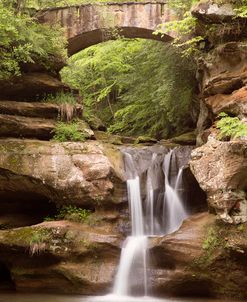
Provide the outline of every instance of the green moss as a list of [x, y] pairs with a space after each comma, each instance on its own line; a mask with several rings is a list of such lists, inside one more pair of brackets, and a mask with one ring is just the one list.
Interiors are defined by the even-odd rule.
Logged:
[[246, 241], [247, 235], [247, 224], [242, 224], [237, 226], [235, 225], [226, 224], [220, 221], [210, 226], [206, 231], [206, 234], [202, 244], [202, 248], [203, 252], [198, 258], [195, 258], [191, 264], [191, 268], [201, 271], [205, 271], [205, 269], [210, 270], [211, 266], [214, 265], [215, 261], [217, 262], [217, 256], [220, 255], [229, 260], [228, 264], [226, 260], [225, 266], [229, 265], [231, 268], [231, 257], [229, 257], [229, 252], [234, 249], [238, 250], [238, 242]]
[[56, 216], [52, 217], [49, 216], [44, 219], [46, 221], [61, 220], [63, 219], [76, 222], [88, 222], [90, 219], [91, 215], [91, 211], [86, 209], [80, 208], [73, 205], [67, 205], [61, 207], [58, 214]]
[[51, 235], [50, 231], [46, 229], [39, 228], [23, 227], [25, 228], [21, 228], [13, 230], [8, 232], [6, 237], [5, 238], [6, 241], [11, 244], [18, 244], [31, 245], [35, 243], [40, 243], [49, 240]]
[[140, 136], [135, 140], [135, 144], [148, 143], [156, 143], [157, 141], [157, 139], [147, 136]]

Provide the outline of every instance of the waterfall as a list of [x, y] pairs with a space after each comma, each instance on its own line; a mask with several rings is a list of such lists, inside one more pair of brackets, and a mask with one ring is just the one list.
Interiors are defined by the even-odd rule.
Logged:
[[[180, 193], [182, 186], [183, 166], [178, 165], [175, 150], [168, 150], [164, 147], [156, 151], [148, 149], [135, 151], [132, 149], [124, 151], [125, 168], [127, 177], [127, 188], [132, 230], [131, 235], [127, 237], [123, 244], [118, 271], [116, 275], [113, 291], [114, 296], [127, 296], [132, 294], [133, 283], [139, 288], [138, 293], [141, 291], [143, 296], [147, 296], [147, 248], [148, 236], [163, 235], [176, 231], [181, 225], [183, 221], [188, 215], [183, 204]], [[141, 185], [144, 182], [145, 186], [144, 191]], [[142, 161], [140, 154], [144, 157]], [[142, 198], [145, 192], [146, 197]]]

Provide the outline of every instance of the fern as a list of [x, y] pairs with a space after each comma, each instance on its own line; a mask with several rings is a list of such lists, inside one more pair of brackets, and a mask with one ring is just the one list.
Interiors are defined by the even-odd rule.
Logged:
[[221, 119], [217, 122], [216, 126], [219, 130], [218, 139], [221, 140], [228, 140], [240, 137], [247, 137], [247, 124], [243, 122], [237, 117], [231, 117], [226, 114], [227, 113], [221, 112], [218, 117]]

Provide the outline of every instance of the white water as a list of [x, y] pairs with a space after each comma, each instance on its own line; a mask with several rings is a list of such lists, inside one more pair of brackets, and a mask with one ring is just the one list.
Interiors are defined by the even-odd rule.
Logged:
[[[144, 212], [141, 194], [140, 177], [137, 172], [143, 170], [135, 167], [135, 163], [130, 153], [125, 153], [125, 161], [126, 173], [130, 179], [127, 180], [127, 185], [129, 205], [131, 216], [132, 235], [125, 240], [121, 253], [120, 262], [114, 285], [113, 292], [113, 297], [125, 297], [131, 295], [132, 286], [137, 286], [142, 292], [143, 296], [147, 296], [147, 248], [148, 236], [166, 234], [176, 231], [181, 225], [183, 221], [188, 215], [179, 196], [178, 191], [182, 186], [182, 175], [183, 169], [180, 168], [175, 180], [170, 181], [170, 170], [172, 161], [173, 151], [170, 151], [162, 157], [158, 157], [156, 153], [153, 153], [149, 166], [146, 171], [146, 193], [145, 214]], [[173, 188], [171, 182], [175, 184]], [[158, 196], [155, 197], [155, 191]]]
[[181, 225], [184, 219], [188, 217], [188, 213], [186, 211], [183, 203], [178, 193], [178, 189], [181, 185], [182, 177], [182, 168], [180, 168], [175, 180], [175, 184], [174, 188], [170, 183], [169, 177], [170, 169], [170, 165], [173, 153], [171, 150], [165, 157], [163, 166], [163, 170], [165, 175], [165, 188], [164, 205], [163, 213], [166, 217], [165, 224], [165, 234], [171, 233], [177, 230]]
[[143, 216], [142, 203], [140, 189], [140, 181], [138, 176], [133, 179], [127, 180], [127, 185], [129, 205], [131, 214], [132, 236], [127, 237], [124, 243], [121, 254], [119, 268], [116, 277], [113, 292], [116, 295], [124, 296], [129, 294], [129, 280], [131, 268], [133, 268], [136, 262], [140, 263], [143, 274], [143, 282], [144, 292], [146, 295], [147, 289], [146, 262], [147, 237], [144, 234], [144, 223]]

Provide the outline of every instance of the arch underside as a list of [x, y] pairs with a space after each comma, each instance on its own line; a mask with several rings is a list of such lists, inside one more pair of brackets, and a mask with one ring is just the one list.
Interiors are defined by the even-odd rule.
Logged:
[[70, 56], [88, 47], [108, 40], [112, 40], [116, 39], [117, 35], [125, 36], [123, 37], [127, 38], [139, 38], [155, 40], [166, 42], [172, 41], [172, 37], [167, 35], [162, 36], [160, 35], [154, 35], [152, 30], [143, 28], [133, 27], [120, 27], [113, 29], [98, 29], [91, 31], [82, 33], [68, 40], [68, 52]]

